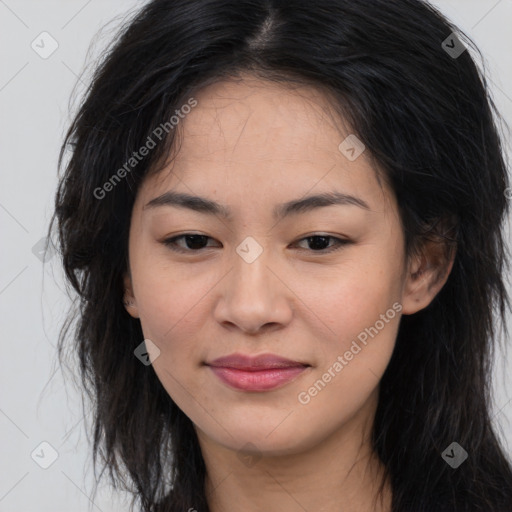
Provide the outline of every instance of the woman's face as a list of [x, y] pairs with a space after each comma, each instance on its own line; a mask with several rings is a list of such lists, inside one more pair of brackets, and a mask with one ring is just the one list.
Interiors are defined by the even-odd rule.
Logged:
[[[228, 81], [209, 86], [196, 96], [197, 104], [182, 120], [183, 142], [175, 161], [163, 172], [146, 180], [138, 193], [132, 214], [129, 249], [130, 273], [124, 283], [135, 304], [127, 310], [140, 320], [145, 338], [159, 348], [152, 351], [154, 371], [172, 399], [194, 423], [199, 434], [235, 451], [250, 443], [263, 453], [284, 454], [307, 449], [374, 412], [379, 382], [392, 354], [401, 314], [406, 312], [404, 241], [395, 199], [384, 183], [380, 185], [366, 155], [350, 138], [341, 145], [350, 132], [340, 134], [327, 113], [329, 102], [313, 88], [288, 89], [274, 83], [248, 79], [242, 82]], [[287, 369], [271, 358], [250, 369], [234, 360], [210, 366], [217, 359], [235, 354], [249, 357], [267, 354], [293, 361]], [[201, 197], [205, 202], [173, 202], [169, 192]], [[338, 202], [306, 199], [322, 194], [331, 198], [338, 194]], [[179, 238], [165, 245], [167, 240], [189, 234], [203, 236]], [[302, 206], [283, 206], [306, 200]]]

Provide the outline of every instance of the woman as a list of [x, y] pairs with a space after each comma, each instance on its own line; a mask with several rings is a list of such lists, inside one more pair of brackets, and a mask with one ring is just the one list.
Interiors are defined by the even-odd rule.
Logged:
[[418, 0], [223, 1], [207, 0], [153, 0], [135, 15], [103, 59], [63, 145], [60, 166], [67, 146], [73, 149], [57, 194], [55, 215], [66, 276], [81, 297], [75, 338], [82, 378], [95, 404], [94, 461], [100, 453], [114, 483], [124, 483], [143, 511], [323, 510], [406, 512], [512, 510], [512, 468], [494, 432], [489, 413], [490, 361], [496, 335], [493, 321], [504, 318], [508, 300], [503, 281], [505, 258], [502, 224], [507, 211], [507, 171], [485, 77], [480, 74], [458, 30], [430, 5]]

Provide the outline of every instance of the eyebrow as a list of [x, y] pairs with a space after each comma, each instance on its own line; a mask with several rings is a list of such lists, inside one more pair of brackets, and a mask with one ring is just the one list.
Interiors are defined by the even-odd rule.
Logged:
[[[349, 205], [356, 206], [371, 211], [369, 205], [363, 200], [357, 197], [351, 195], [333, 191], [309, 196], [299, 199], [286, 202], [275, 207], [273, 213], [273, 217], [278, 220], [291, 215], [302, 214], [323, 207], [335, 205]], [[153, 199], [146, 204], [143, 209], [165, 206], [171, 206], [188, 209], [201, 213], [212, 215], [218, 215], [228, 220], [232, 220], [232, 212], [228, 207], [206, 198], [173, 191], [168, 191], [163, 194]]]

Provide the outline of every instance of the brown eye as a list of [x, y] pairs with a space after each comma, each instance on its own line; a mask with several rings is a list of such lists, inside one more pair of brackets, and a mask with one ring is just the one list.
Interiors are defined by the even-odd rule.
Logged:
[[[343, 246], [352, 243], [348, 240], [342, 239], [328, 235], [312, 235], [299, 240], [299, 242], [306, 241], [309, 249], [313, 252], [318, 252], [323, 254], [333, 252], [340, 249]], [[334, 245], [329, 246], [329, 241], [335, 241]]]
[[[182, 252], [198, 252], [202, 249], [207, 247], [207, 241], [212, 238], [205, 235], [195, 234], [189, 233], [191, 234], [185, 234], [164, 240], [163, 243], [173, 251]], [[184, 246], [176, 244], [178, 240], [183, 240], [185, 244], [185, 248]]]
[[[207, 246], [208, 240], [214, 240], [206, 235], [188, 233], [181, 235], [164, 240], [162, 243], [172, 250], [176, 252], [186, 253], [199, 252], [204, 249], [214, 246]], [[306, 241], [308, 246], [306, 250], [322, 254], [333, 252], [350, 243], [351, 241], [328, 235], [323, 235], [319, 234], [306, 237], [296, 243]], [[178, 241], [182, 241], [181, 245]]]

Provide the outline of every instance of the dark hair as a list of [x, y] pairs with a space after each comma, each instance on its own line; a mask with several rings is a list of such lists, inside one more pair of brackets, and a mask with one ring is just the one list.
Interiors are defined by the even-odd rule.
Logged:
[[[73, 317], [69, 318], [59, 337], [59, 357], [73, 319], [77, 320], [74, 338], [84, 387], [94, 404], [94, 466], [102, 455], [102, 474], [108, 468], [112, 483], [129, 489], [144, 511], [208, 511], [204, 487], [205, 467], [192, 422], [171, 400], [152, 368], [134, 358], [134, 350], [144, 339], [139, 320], [130, 317], [123, 306], [123, 276], [128, 267], [128, 239], [131, 209], [140, 184], [176, 145], [181, 130], [166, 130], [166, 138], [109, 189], [108, 199], [97, 198], [99, 190], [148, 138], [205, 85], [244, 73], [286, 84], [310, 84], [332, 95], [337, 111], [363, 143], [396, 194], [406, 241], [407, 254], [420, 249], [422, 241], [440, 238], [449, 250], [457, 249], [454, 264], [446, 284], [427, 308], [401, 319], [395, 350], [380, 385], [380, 397], [374, 425], [374, 447], [385, 466], [393, 488], [393, 512], [496, 511], [512, 510], [512, 470], [494, 431], [489, 413], [491, 362], [497, 336], [494, 321], [503, 321], [510, 304], [502, 277], [508, 262], [502, 227], [507, 208], [507, 168], [496, 122], [500, 118], [490, 95], [484, 72], [477, 68], [468, 49], [479, 51], [474, 42], [425, 1], [410, 0], [153, 0], [133, 15], [100, 62], [60, 151], [59, 169], [68, 146], [72, 151], [56, 195], [55, 218], [66, 277], [80, 297]], [[440, 455], [455, 440], [470, 456], [455, 470]], [[459, 48], [464, 40], [468, 46], [459, 56], [449, 52], [449, 48]]]

